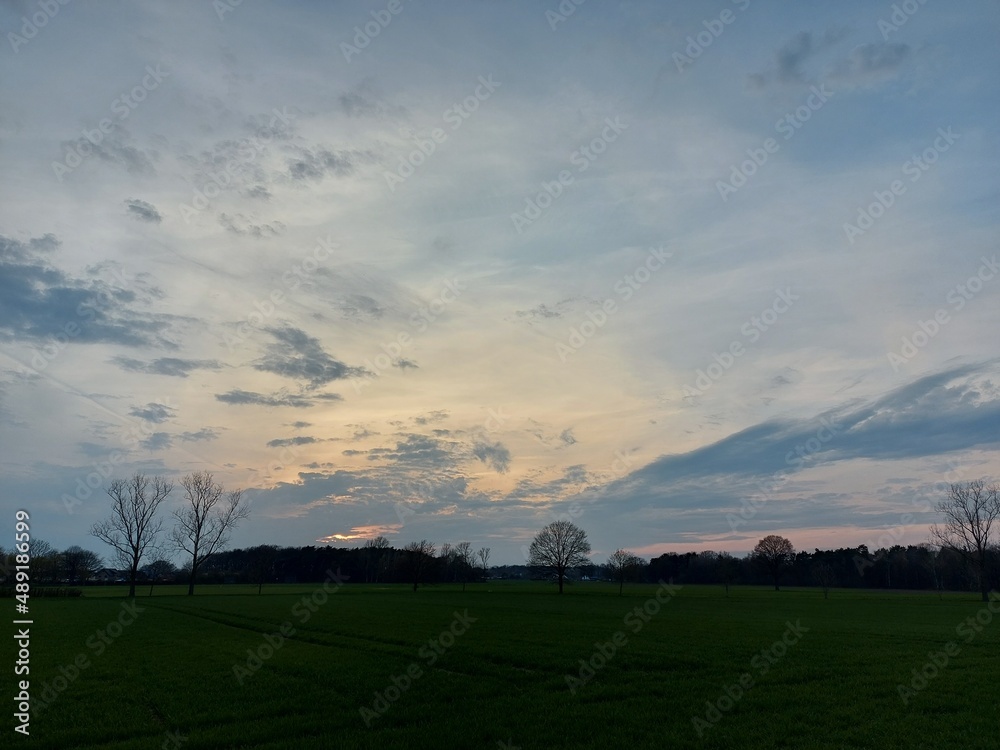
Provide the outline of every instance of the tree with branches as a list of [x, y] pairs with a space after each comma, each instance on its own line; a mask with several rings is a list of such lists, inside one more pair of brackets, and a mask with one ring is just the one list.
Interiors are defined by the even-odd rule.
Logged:
[[547, 572], [557, 581], [560, 595], [562, 595], [567, 572], [571, 569], [590, 564], [589, 556], [591, 549], [586, 533], [569, 521], [561, 520], [548, 524], [536, 535], [529, 548], [529, 566]]
[[180, 480], [185, 492], [186, 504], [174, 513], [177, 523], [171, 533], [171, 541], [176, 548], [190, 556], [188, 595], [193, 595], [197, 573], [200, 566], [213, 555], [226, 547], [232, 532], [240, 522], [249, 516], [249, 508], [243, 500], [243, 490], [225, 491], [224, 487], [216, 481], [210, 471], [192, 473]]
[[100, 556], [93, 552], [74, 545], [63, 551], [61, 555], [63, 571], [70, 585], [87, 581], [101, 568], [102, 562]]
[[412, 542], [404, 548], [407, 570], [411, 579], [413, 589], [415, 593], [426, 576], [434, 562], [435, 550], [435, 544], [426, 540], [418, 542]]
[[994, 525], [1000, 517], [1000, 486], [993, 484], [987, 485], [982, 479], [961, 484], [950, 484], [947, 498], [938, 503], [937, 510], [944, 515], [944, 525], [932, 527], [932, 538], [940, 546], [954, 551], [970, 563], [977, 575], [982, 601], [988, 603], [990, 587], [988, 564], [993, 537]]
[[457, 544], [453, 549], [459, 569], [463, 588], [465, 592], [467, 582], [474, 568], [475, 560], [475, 554], [472, 550], [471, 543], [466, 540]]
[[623, 549], [618, 549], [610, 555], [607, 561], [607, 566], [611, 573], [613, 578], [619, 582], [619, 595], [623, 595], [623, 586], [626, 578], [633, 574], [641, 567], [646, 564], [644, 560], [627, 550]]
[[787, 539], [778, 535], [768, 535], [760, 540], [755, 547], [751, 555], [752, 560], [773, 578], [775, 592], [779, 590], [779, 580], [783, 570], [793, 562], [795, 552], [792, 543]]
[[482, 568], [483, 572], [483, 579], [484, 581], [488, 580], [489, 565], [488, 564], [491, 552], [491, 547], [481, 547], [477, 553], [477, 557]]
[[113, 548], [120, 563], [129, 569], [129, 597], [134, 599], [137, 570], [143, 557], [156, 549], [157, 538], [162, 528], [162, 519], [157, 517], [157, 510], [173, 489], [173, 484], [160, 477], [149, 477], [139, 472], [128, 479], [114, 479], [106, 491], [112, 500], [112, 516], [104, 521], [94, 524], [90, 533]]

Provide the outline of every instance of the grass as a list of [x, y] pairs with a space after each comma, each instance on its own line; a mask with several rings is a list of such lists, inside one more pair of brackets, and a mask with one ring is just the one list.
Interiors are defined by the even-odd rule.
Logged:
[[[182, 748], [498, 748], [504, 743], [523, 748], [703, 747], [712, 748], [994, 748], [1000, 731], [1000, 623], [988, 622], [979, 631], [955, 629], [984, 609], [974, 595], [833, 591], [828, 601], [815, 589], [772, 591], [754, 588], [683, 587], [653, 614], [636, 615], [637, 606], [653, 613], [657, 586], [629, 586], [621, 598], [611, 584], [580, 584], [559, 597], [549, 585], [493, 582], [467, 588], [436, 586], [413, 593], [403, 586], [347, 585], [310, 610], [305, 604], [319, 586], [267, 586], [259, 597], [251, 586], [203, 586], [190, 598], [183, 587], [140, 589], [134, 621], [118, 629], [113, 623], [130, 620], [121, 588], [88, 588], [80, 599], [32, 599], [32, 736], [24, 745], [41, 748], [171, 748], [171, 731], [187, 737]], [[961, 650], [905, 705], [896, 688], [952, 640]], [[87, 663], [44, 710], [39, 710], [43, 691], [82, 654]], [[573, 693], [566, 676], [580, 677], [580, 659], [596, 663], [618, 633], [614, 655]], [[266, 636], [285, 624], [295, 630], [258, 667], [247, 650], [268, 656]], [[760, 655], [787, 634], [788, 622], [805, 628], [793, 645], [773, 650], [770, 663]], [[754, 683], [733, 703], [723, 692], [748, 673]], [[707, 720], [700, 738], [691, 718]], [[428, 643], [446, 633], [437, 651]], [[248, 671], [238, 682], [234, 664]], [[715, 714], [706, 703], [727, 709]]]

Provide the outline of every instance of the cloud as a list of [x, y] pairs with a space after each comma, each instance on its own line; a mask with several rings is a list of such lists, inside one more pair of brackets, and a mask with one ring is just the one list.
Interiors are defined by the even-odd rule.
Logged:
[[240, 236], [251, 236], [256, 238], [273, 237], [279, 235], [285, 228], [285, 224], [277, 220], [270, 224], [254, 224], [250, 218], [241, 213], [232, 214], [221, 213], [218, 218], [220, 225], [230, 232]]
[[171, 316], [150, 314], [138, 309], [137, 303], [147, 301], [158, 294], [158, 290], [148, 287], [138, 278], [127, 281], [131, 288], [113, 285], [96, 275], [100, 267], [93, 267], [88, 278], [74, 278], [51, 264], [45, 257], [61, 245], [54, 235], [48, 234], [25, 242], [0, 236], [0, 340], [23, 340], [42, 342], [55, 338], [75, 343], [113, 343], [131, 347], [154, 346], [174, 348], [174, 344], [165, 337], [172, 320]]
[[419, 365], [412, 360], [405, 358], [398, 358], [392, 361], [392, 366], [401, 369], [419, 369]]
[[175, 409], [167, 405], [153, 402], [151, 402], [142, 407], [137, 406], [132, 408], [129, 413], [131, 415], [153, 423], [162, 423], [175, 416]]
[[112, 362], [126, 371], [175, 377], [187, 378], [193, 370], [220, 370], [223, 366], [218, 360], [195, 360], [170, 357], [159, 358], [149, 362], [145, 362], [132, 358], [118, 356], [111, 359]]
[[358, 151], [347, 150], [333, 151], [326, 147], [318, 147], [314, 149], [296, 145], [288, 148], [294, 154], [287, 162], [289, 176], [295, 181], [308, 180], [318, 181], [329, 175], [340, 177], [346, 177], [354, 174], [358, 163], [371, 156]]
[[295, 445], [299, 445], [312, 444], [320, 441], [315, 438], [308, 436], [296, 436], [296, 437], [281, 439], [275, 439], [268, 441], [267, 446], [270, 447], [285, 447]]
[[96, 144], [84, 137], [71, 141], [64, 141], [60, 144], [62, 151], [72, 150], [86, 154], [93, 153], [101, 162], [123, 168], [129, 175], [148, 177], [157, 174], [152, 160], [158, 156], [155, 151], [145, 151], [137, 147], [127, 130], [123, 126], [119, 125]]
[[140, 441], [140, 446], [145, 449], [150, 451], [163, 450], [169, 448], [172, 444], [172, 438], [167, 432], [154, 432], [148, 437]]
[[125, 203], [128, 215], [143, 221], [153, 223], [160, 223], [162, 220], [162, 216], [156, 208], [151, 204], [145, 201], [137, 199], [126, 199]]
[[368, 459], [372, 461], [383, 460], [401, 464], [430, 467], [448, 466], [453, 465], [455, 461], [452, 450], [453, 445], [444, 441], [418, 434], [408, 434], [401, 440], [397, 442], [395, 448], [375, 448], [368, 451]]
[[318, 339], [310, 336], [300, 329], [286, 325], [281, 327], [265, 329], [278, 341], [266, 346], [264, 356], [252, 365], [255, 369], [306, 381], [309, 388], [314, 389], [332, 381], [367, 374], [363, 368], [353, 368], [329, 356], [323, 349]]
[[446, 410], [435, 410], [424, 414], [413, 417], [412, 421], [419, 425], [424, 425], [431, 424], [443, 421], [449, 417], [449, 412]]
[[233, 389], [224, 394], [216, 394], [216, 399], [221, 402], [233, 405], [259, 405], [277, 407], [307, 408], [313, 405], [313, 400], [303, 396], [286, 394], [282, 393], [272, 396], [237, 389]]
[[472, 450], [473, 456], [492, 468], [497, 472], [503, 474], [509, 470], [511, 462], [511, 455], [509, 450], [500, 442], [489, 443], [484, 441], [474, 443]]
[[[995, 361], [976, 365], [965, 365], [922, 377], [870, 402], [852, 402], [806, 419], [777, 419], [759, 423], [702, 448], [682, 454], [664, 456], [605, 487], [600, 493], [624, 502], [661, 504], [678, 490], [695, 486], [728, 487], [725, 493], [750, 491], [754, 477], [784, 477], [806, 468], [856, 459], [879, 460], [899, 460], [928, 457], [970, 449], [993, 449], [1000, 445], [996, 425], [1000, 423], [1000, 388], [993, 384], [997, 374]], [[687, 493], [693, 504], [699, 501], [696, 493]]]
[[774, 56], [774, 66], [763, 72], [749, 76], [750, 84], [756, 88], [761, 88], [773, 82], [785, 85], [810, 83], [803, 69], [806, 62], [843, 39], [850, 33], [846, 28], [827, 29], [821, 36], [809, 31], [800, 31], [778, 49]]
[[840, 85], [870, 85], [895, 77], [906, 62], [912, 58], [912, 49], [905, 44], [878, 42], [865, 44], [854, 48], [847, 59], [834, 66], [830, 74], [830, 79]]
[[178, 436], [182, 441], [189, 442], [206, 441], [218, 439], [219, 433], [216, 429], [206, 427], [195, 431], [185, 431]]

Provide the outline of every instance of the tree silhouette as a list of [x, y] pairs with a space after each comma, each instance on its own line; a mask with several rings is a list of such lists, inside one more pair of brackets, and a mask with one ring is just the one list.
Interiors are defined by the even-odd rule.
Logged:
[[775, 591], [779, 591], [779, 581], [781, 573], [793, 561], [795, 552], [792, 543], [786, 538], [776, 535], [768, 535], [759, 541], [755, 547], [751, 556], [755, 563], [773, 577]]
[[406, 554], [406, 563], [414, 592], [416, 592], [420, 583], [422, 583], [427, 573], [434, 561], [435, 545], [427, 540], [422, 540], [418, 542], [412, 542], [403, 549]]
[[[225, 547], [232, 531], [240, 521], [248, 517], [250, 509], [242, 501], [242, 490], [236, 490], [226, 493], [222, 485], [214, 481], [213, 475], [206, 471], [187, 475], [181, 481], [188, 504], [174, 513], [177, 523], [171, 534], [171, 539], [176, 548], [185, 552], [191, 557], [188, 595], [193, 595], [198, 568], [214, 554]], [[224, 492], [226, 500], [222, 503]]]
[[160, 477], [149, 478], [139, 472], [127, 480], [117, 479], [112, 481], [107, 491], [112, 500], [112, 514], [110, 518], [95, 524], [91, 529], [91, 534], [113, 548], [120, 562], [129, 568], [129, 598], [135, 598], [136, 574], [141, 560], [145, 554], [155, 549], [157, 537], [162, 528], [162, 520], [156, 517], [158, 507], [173, 489], [173, 485]]
[[562, 594], [567, 570], [590, 564], [589, 556], [591, 549], [586, 533], [569, 521], [561, 520], [550, 523], [536, 535], [529, 549], [529, 566], [549, 571], [558, 583], [559, 593]]
[[932, 528], [932, 538], [943, 547], [953, 550], [971, 563], [977, 573], [982, 602], [989, 602], [989, 580], [988, 561], [994, 524], [1000, 516], [1000, 487], [995, 484], [987, 485], [981, 479], [963, 484], [950, 484], [948, 497], [937, 505], [937, 510], [944, 515], [945, 522], [943, 528], [936, 525]]
[[618, 580], [619, 584], [619, 595], [621, 596], [623, 592], [623, 585], [625, 580], [628, 575], [633, 573], [646, 564], [645, 561], [626, 549], [618, 549], [607, 559], [607, 566], [611, 572], [614, 579]]

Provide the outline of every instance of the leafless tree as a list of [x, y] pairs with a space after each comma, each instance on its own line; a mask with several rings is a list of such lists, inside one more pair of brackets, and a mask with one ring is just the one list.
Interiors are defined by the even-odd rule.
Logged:
[[488, 563], [490, 558], [491, 548], [487, 547], [481, 547], [477, 554], [480, 564], [483, 570], [484, 581], [487, 580], [489, 567]]
[[777, 535], [768, 535], [760, 540], [755, 547], [751, 556], [754, 562], [773, 577], [775, 591], [779, 591], [779, 581], [781, 573], [792, 561], [794, 557], [794, 547], [788, 539]]
[[58, 579], [62, 561], [58, 552], [51, 544], [40, 538], [33, 538], [29, 539], [28, 552], [30, 557], [29, 570], [31, 579], [37, 582], [47, 581], [52, 582]]
[[619, 584], [619, 595], [622, 596], [624, 581], [629, 575], [645, 564], [645, 561], [626, 549], [618, 549], [607, 559], [607, 566], [610, 570], [614, 578], [618, 580]]
[[992, 541], [993, 526], [1000, 516], [1000, 487], [979, 480], [961, 484], [950, 484], [947, 498], [938, 503], [937, 510], [944, 515], [944, 525], [931, 528], [932, 539], [941, 546], [955, 551], [970, 563], [978, 576], [982, 601], [989, 602], [988, 554]]
[[827, 599], [831, 588], [835, 586], [837, 582], [837, 577], [833, 568], [826, 561], [816, 564], [813, 570], [813, 576], [816, 582], [822, 589], [824, 594], [824, 598]]
[[549, 524], [536, 535], [529, 548], [529, 566], [550, 571], [558, 584], [560, 594], [562, 594], [567, 571], [590, 563], [589, 556], [591, 549], [586, 533], [569, 521], [559, 520]]
[[174, 513], [177, 523], [171, 533], [171, 540], [175, 547], [191, 556], [188, 595], [193, 595], [198, 568], [215, 553], [221, 551], [228, 543], [231, 533], [249, 514], [249, 508], [243, 501], [243, 490], [234, 490], [227, 493], [222, 485], [216, 482], [209, 471], [189, 474], [180, 480], [185, 492], [186, 504]]
[[90, 533], [113, 548], [120, 563], [129, 569], [129, 598], [135, 598], [136, 573], [143, 556], [155, 549], [157, 538], [162, 528], [162, 519], [157, 517], [157, 509], [173, 489], [173, 485], [160, 477], [149, 477], [137, 472], [130, 479], [114, 479], [106, 491], [112, 500], [112, 516], [104, 521], [94, 524]]
[[467, 582], [473, 570], [475, 559], [475, 554], [471, 548], [471, 542], [464, 541], [457, 544], [453, 549], [460, 568], [460, 572], [463, 588], [465, 592]]
[[418, 542], [412, 542], [403, 549], [406, 554], [406, 565], [411, 578], [413, 591], [416, 592], [434, 561], [435, 551], [435, 544], [426, 540]]

